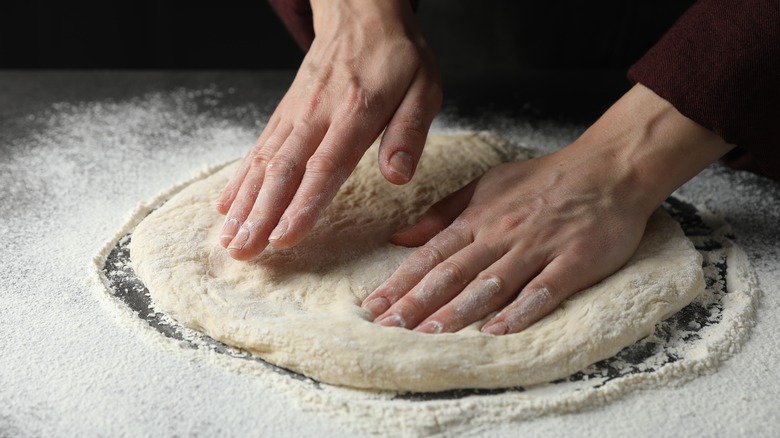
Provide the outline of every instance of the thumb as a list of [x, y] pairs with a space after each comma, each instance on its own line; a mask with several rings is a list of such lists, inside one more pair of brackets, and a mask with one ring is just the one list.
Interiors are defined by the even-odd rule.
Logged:
[[453, 222], [463, 211], [469, 204], [478, 180], [475, 180], [457, 191], [449, 195], [430, 207], [418, 220], [415, 224], [399, 231], [390, 237], [390, 242], [394, 244], [409, 247], [421, 246]]

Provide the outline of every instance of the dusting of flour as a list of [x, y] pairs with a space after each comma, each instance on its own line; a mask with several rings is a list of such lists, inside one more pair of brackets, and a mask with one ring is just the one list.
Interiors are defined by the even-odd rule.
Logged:
[[[629, 393], [606, 384], [593, 395], [563, 403], [546, 416], [535, 418], [541, 410], [528, 408], [528, 394], [514, 393], [472, 395], [456, 399], [404, 400], [385, 394], [341, 389], [294, 378], [256, 362], [214, 352], [207, 346], [193, 349], [191, 341], [168, 339], [108, 294], [102, 282], [85, 281], [95, 270], [94, 256], [117, 242], [114, 236], [142, 200], [151, 199], [163, 189], [188, 179], [197, 170], [238, 157], [254, 142], [271, 102], [258, 102], [259, 107], [226, 105], [227, 86], [193, 90], [187, 89], [146, 94], [120, 101], [38, 102], [44, 109], [0, 119], [0, 406], [0, 436], [246, 436], [360, 436], [370, 433], [385, 435], [562, 435], [574, 432], [582, 436], [702, 434], [766, 435], [780, 427], [775, 405], [778, 388], [775, 375], [780, 341], [775, 332], [779, 323], [780, 238], [775, 230], [780, 220], [780, 188], [760, 178], [713, 166], [679, 191], [685, 197], [727, 219], [767, 293], [750, 339], [740, 353], [716, 367], [718, 361], [737, 350], [739, 335], [702, 353], [719, 359], [702, 361], [696, 372], [716, 371], [675, 387], [691, 374], [681, 366], [668, 368], [669, 378], [655, 380], [637, 377], [624, 386], [653, 389]], [[478, 120], [439, 118], [433, 130], [440, 133], [479, 129], [492, 129], [512, 141], [551, 151], [571, 141], [583, 127], [493, 116]], [[750, 317], [736, 322], [750, 326]], [[741, 254], [732, 266], [742, 266]]]
[[[181, 341], [173, 343], [179, 351], [242, 373], [249, 373], [274, 384], [276, 388], [299, 402], [304, 410], [328, 416], [357, 432], [379, 434], [386, 430], [403, 431], [413, 435], [449, 434], [465, 426], [471, 431], [488, 430], [497, 425], [524, 421], [538, 416], [574, 412], [618, 399], [629, 391], [685, 382], [703, 373], [711, 372], [724, 359], [735, 353], [747, 336], [760, 292], [755, 275], [744, 252], [729, 240], [730, 227], [719, 218], [706, 211], [697, 211], [688, 204], [672, 199], [666, 207], [682, 221], [688, 235], [704, 257], [703, 265], [707, 288], [693, 303], [657, 327], [655, 333], [610, 359], [595, 364], [568, 378], [546, 384], [506, 390], [458, 390], [435, 393], [399, 393], [353, 389], [323, 384], [276, 367], [183, 326], [172, 320], [153, 304], [146, 289], [136, 291], [149, 303], [150, 315], [159, 320], [155, 324], [148, 318], [135, 318], [134, 324], [152, 339], [160, 339], [160, 332]], [[149, 204], [138, 209], [115, 237], [106, 244], [93, 261], [95, 270], [112, 296], [125, 282], [123, 276], [135, 277], [128, 258], [108, 260], [109, 253], [124, 245], [125, 236], [158, 204], [192, 182], [188, 181], [162, 193]], [[124, 317], [132, 315], [122, 301], [116, 297], [114, 303]], [[157, 331], [139, 321], [144, 319], [157, 327]], [[193, 180], [202, 179], [209, 172], [201, 172]], [[409, 421], [414, 425], [412, 430], [404, 430]], [[678, 210], [696, 211], [685, 215]]]

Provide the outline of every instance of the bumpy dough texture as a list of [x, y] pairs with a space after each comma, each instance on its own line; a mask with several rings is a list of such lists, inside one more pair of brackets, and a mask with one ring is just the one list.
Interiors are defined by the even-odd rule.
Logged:
[[177, 321], [225, 343], [247, 350], [270, 362], [330, 384], [400, 391], [437, 391], [456, 388], [493, 388], [531, 385], [562, 378], [615, 353], [652, 332], [655, 324], [683, 307], [704, 289], [700, 255], [673, 220], [660, 211], [653, 215], [637, 252], [621, 271], [564, 302], [555, 312], [521, 333], [495, 337], [478, 332], [482, 321], [453, 334], [421, 334], [398, 328], [381, 327], [369, 322], [369, 315], [359, 307], [360, 301], [385, 279], [414, 250], [387, 244], [387, 237], [419, 216], [429, 205], [511, 156], [512, 146], [490, 133], [430, 137], [413, 183], [401, 187], [388, 184], [377, 170], [375, 148], [369, 151], [307, 239], [293, 250], [268, 250], [250, 262], [234, 261], [217, 242], [223, 218], [211, 205], [236, 168], [236, 163], [184, 189], [145, 219], [132, 234], [131, 252], [134, 268], [150, 291], [153, 301]]

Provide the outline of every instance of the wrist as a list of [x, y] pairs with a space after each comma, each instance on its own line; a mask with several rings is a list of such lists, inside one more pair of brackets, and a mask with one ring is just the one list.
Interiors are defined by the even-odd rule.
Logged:
[[417, 32], [413, 11], [409, 0], [311, 0], [315, 36], [322, 35], [332, 35], [352, 27], [357, 27], [370, 30], [378, 35], [385, 35], [399, 32]]
[[734, 147], [714, 133], [681, 114], [668, 102], [641, 84], [637, 84], [617, 102], [571, 146], [579, 148], [587, 148], [594, 159], [607, 162], [612, 177], [616, 178], [616, 184], [623, 188], [623, 196], [648, 214], [664, 201], [671, 193]]

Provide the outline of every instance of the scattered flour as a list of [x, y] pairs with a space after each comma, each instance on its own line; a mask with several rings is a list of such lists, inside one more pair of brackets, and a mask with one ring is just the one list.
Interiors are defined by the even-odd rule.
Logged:
[[[388, 395], [330, 387], [296, 379], [251, 360], [243, 360], [166, 338], [108, 295], [103, 284], [90, 277], [95, 256], [121, 227], [139, 200], [152, 199], [160, 190], [192, 176], [192, 171], [242, 155], [253, 142], [267, 113], [250, 106], [232, 107], [223, 103], [223, 91], [216, 87], [200, 90], [178, 90], [117, 102], [58, 103], [46, 111], [19, 118], [0, 120], [0, 398], [0, 436], [139, 436], [162, 435], [360, 436], [369, 433], [393, 435], [504, 435], [508, 434], [665, 435], [695, 431], [704, 434], [768, 434], [780, 428], [775, 402], [780, 386], [774, 376], [780, 357], [780, 341], [775, 332], [779, 322], [780, 237], [775, 225], [780, 222], [780, 187], [763, 179], [713, 166], [679, 192], [693, 203], [705, 206], [731, 223], [734, 235], [756, 268], [765, 296], [750, 338], [741, 352], [716, 368], [717, 358], [735, 353], [742, 328], [730, 338], [735, 342], [701, 349], [700, 372], [716, 370], [677, 387], [689, 377], [684, 363], [667, 365], [652, 379], [628, 377], [620, 388], [609, 383], [561, 403], [555, 397], [512, 392], [430, 400], [400, 400]], [[514, 141], [549, 151], [570, 142], [582, 127], [524, 121], [498, 116], [484, 120], [438, 119], [434, 128], [438, 133], [489, 128]], [[549, 403], [559, 403], [553, 415], [538, 417]]]
[[[171, 328], [181, 341], [170, 343], [175, 350], [238, 372], [255, 375], [299, 403], [303, 410], [329, 416], [353, 430], [363, 433], [380, 434], [386, 430], [401, 431], [414, 435], [448, 434], [490, 429], [498, 424], [514, 423], [545, 415], [574, 412], [616, 400], [631, 391], [673, 384], [677, 385], [714, 370], [722, 360], [734, 354], [748, 335], [760, 292], [755, 275], [744, 252], [729, 240], [730, 228], [724, 221], [706, 211], [684, 214], [677, 213], [690, 237], [703, 256], [707, 290], [690, 306], [658, 326], [655, 333], [611, 359], [597, 363], [564, 381], [508, 390], [457, 390], [438, 393], [404, 394], [353, 389], [326, 385], [275, 367], [178, 324], [153, 305], [147, 290], [137, 291], [149, 304], [152, 316], [162, 318], [162, 326], [154, 330], [127, 307], [127, 303], [116, 297], [110, 298], [121, 319], [137, 327], [153, 342], [159, 343], [165, 330]], [[165, 191], [135, 211], [125, 226], [104, 246], [93, 260], [95, 277], [106, 285], [109, 297], [126, 283], [122, 276], [134, 277], [128, 256], [120, 262], [108, 259], [109, 252], [125, 245], [125, 237], [155, 207], [186, 186], [208, 174], [205, 170], [191, 180]], [[676, 202], [666, 207], [673, 211], [693, 207], [683, 202]], [[408, 421], [415, 426], [406, 431]], [[108, 266], [108, 278], [104, 275]]]

